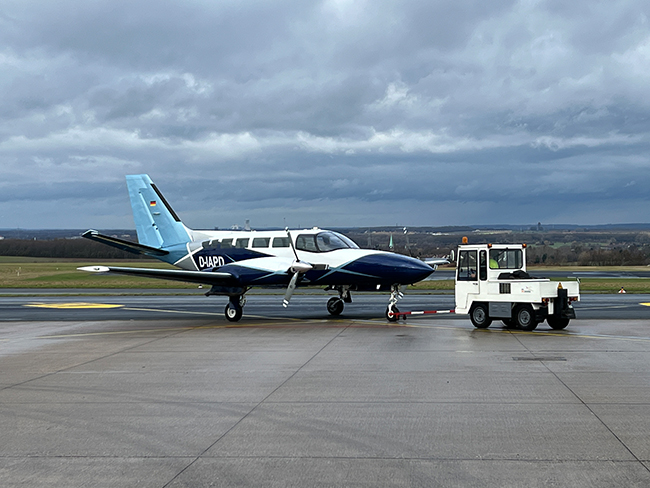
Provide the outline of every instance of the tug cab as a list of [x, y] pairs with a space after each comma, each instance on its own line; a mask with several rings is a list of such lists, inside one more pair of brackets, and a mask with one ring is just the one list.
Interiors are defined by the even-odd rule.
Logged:
[[532, 277], [526, 272], [526, 244], [464, 244], [458, 247], [455, 287], [456, 314], [469, 314], [473, 325], [478, 328], [488, 328], [494, 319], [499, 319], [508, 327], [518, 327], [524, 330], [534, 330], [544, 319], [552, 329], [564, 329], [575, 315], [572, 303], [580, 299], [579, 281], [553, 282], [549, 279]]

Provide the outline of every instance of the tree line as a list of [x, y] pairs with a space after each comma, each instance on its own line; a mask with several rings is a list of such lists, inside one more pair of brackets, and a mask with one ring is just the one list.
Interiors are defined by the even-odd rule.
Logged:
[[587, 248], [583, 246], [572, 246], [568, 245], [556, 247], [541, 245], [543, 246], [528, 246], [527, 255], [528, 264], [553, 265], [605, 266], [641, 266], [650, 264], [650, 248], [646, 246], [627, 246], [600, 248]]
[[143, 256], [130, 253], [95, 242], [85, 239], [63, 239], [41, 240], [7, 239], [2, 239], [0, 242], [0, 256], [42, 257], [43, 258], [70, 258], [93, 259], [137, 259]]
[[456, 233], [445, 234], [412, 232], [405, 234], [401, 232], [352, 232], [347, 235], [364, 247], [388, 250], [389, 240], [392, 240], [394, 251], [420, 258], [448, 255], [451, 250], [455, 250], [461, 242], [463, 235], [468, 235], [470, 243], [518, 244], [527, 243], [527, 260], [529, 265], [561, 266], [566, 265], [593, 266], [641, 266], [650, 264], [650, 231], [562, 231], [524, 232]]
[[[470, 242], [517, 243], [528, 242], [527, 258], [529, 265], [562, 265], [605, 266], [650, 265], [650, 246], [645, 232], [632, 242], [628, 242], [628, 236], [619, 235], [616, 239], [610, 235], [603, 245], [592, 245], [575, 241], [567, 243], [551, 243], [547, 241], [536, 241], [529, 236], [515, 235], [511, 233], [506, 235], [472, 236]], [[54, 258], [100, 259], [138, 259], [147, 257], [130, 253], [86, 239], [69, 239], [60, 238], [45, 240], [23, 239], [0, 239], [0, 256], [12, 256]], [[394, 251], [403, 254], [421, 258], [447, 255], [459, 245], [462, 235], [452, 235], [410, 234], [408, 240], [404, 234], [395, 233], [393, 237]], [[349, 237], [353, 238], [360, 246], [388, 250], [389, 235], [375, 236], [370, 240], [366, 234], [355, 235], [349, 232]]]

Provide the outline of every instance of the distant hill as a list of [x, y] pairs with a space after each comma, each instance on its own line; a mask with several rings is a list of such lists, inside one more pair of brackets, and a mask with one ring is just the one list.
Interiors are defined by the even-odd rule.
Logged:
[[[650, 231], [650, 223], [627, 223], [625, 224], [603, 224], [591, 225], [569, 224], [523, 224], [519, 225], [505, 224], [482, 224], [466, 226], [405, 226], [409, 234], [438, 233], [468, 233], [478, 230], [523, 232], [536, 231], [560, 231], [564, 230], [575, 231]], [[80, 238], [87, 229], [0, 229], [0, 237], [7, 239], [32, 239], [43, 240]], [[327, 228], [345, 233], [363, 234], [371, 232], [403, 233], [404, 226], [377, 226], [373, 227], [329, 227]], [[135, 229], [97, 229], [103, 234], [115, 236], [129, 240], [137, 241]], [[259, 228], [255, 230], [283, 230], [279, 228]]]
[[[362, 247], [381, 250], [391, 250], [416, 257], [446, 256], [460, 244], [463, 236], [467, 236], [470, 243], [528, 243], [528, 262], [532, 264], [561, 265], [571, 264], [604, 266], [609, 265], [650, 265], [650, 223], [589, 225], [547, 224], [538, 223], [530, 226], [502, 225], [407, 227], [391, 226], [334, 228], [352, 239]], [[137, 258], [138, 256], [81, 238], [82, 229], [0, 229], [0, 256], [107, 259]], [[98, 229], [101, 233], [137, 242], [136, 231], [131, 229]]]

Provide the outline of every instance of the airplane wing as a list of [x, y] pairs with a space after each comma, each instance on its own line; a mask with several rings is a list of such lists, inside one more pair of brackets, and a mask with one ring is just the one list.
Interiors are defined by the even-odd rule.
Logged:
[[430, 266], [436, 270], [437, 266], [445, 264], [449, 264], [450, 262], [448, 259], [444, 258], [424, 258], [423, 261]]
[[279, 257], [261, 257], [232, 263], [222, 267], [223, 271], [200, 271], [168, 269], [104, 266], [100, 265], [81, 267], [76, 269], [86, 272], [120, 274], [188, 282], [210, 285], [232, 286], [241, 284], [242, 268], [268, 276], [281, 274], [286, 275], [293, 264], [293, 260]]
[[230, 273], [224, 272], [191, 271], [185, 270], [173, 270], [150, 268], [116, 267], [112, 266], [88, 266], [76, 268], [77, 270], [96, 273], [102, 273], [121, 274], [171, 280], [197, 283], [211, 285], [219, 285], [228, 284], [236, 281], [236, 277]]

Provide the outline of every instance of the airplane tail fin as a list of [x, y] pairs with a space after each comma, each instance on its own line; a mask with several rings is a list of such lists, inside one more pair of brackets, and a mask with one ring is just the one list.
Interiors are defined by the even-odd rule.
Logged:
[[192, 241], [189, 230], [185, 226], [148, 175], [127, 175], [126, 179], [139, 243], [152, 248], [166, 248], [179, 244], [183, 244]]

